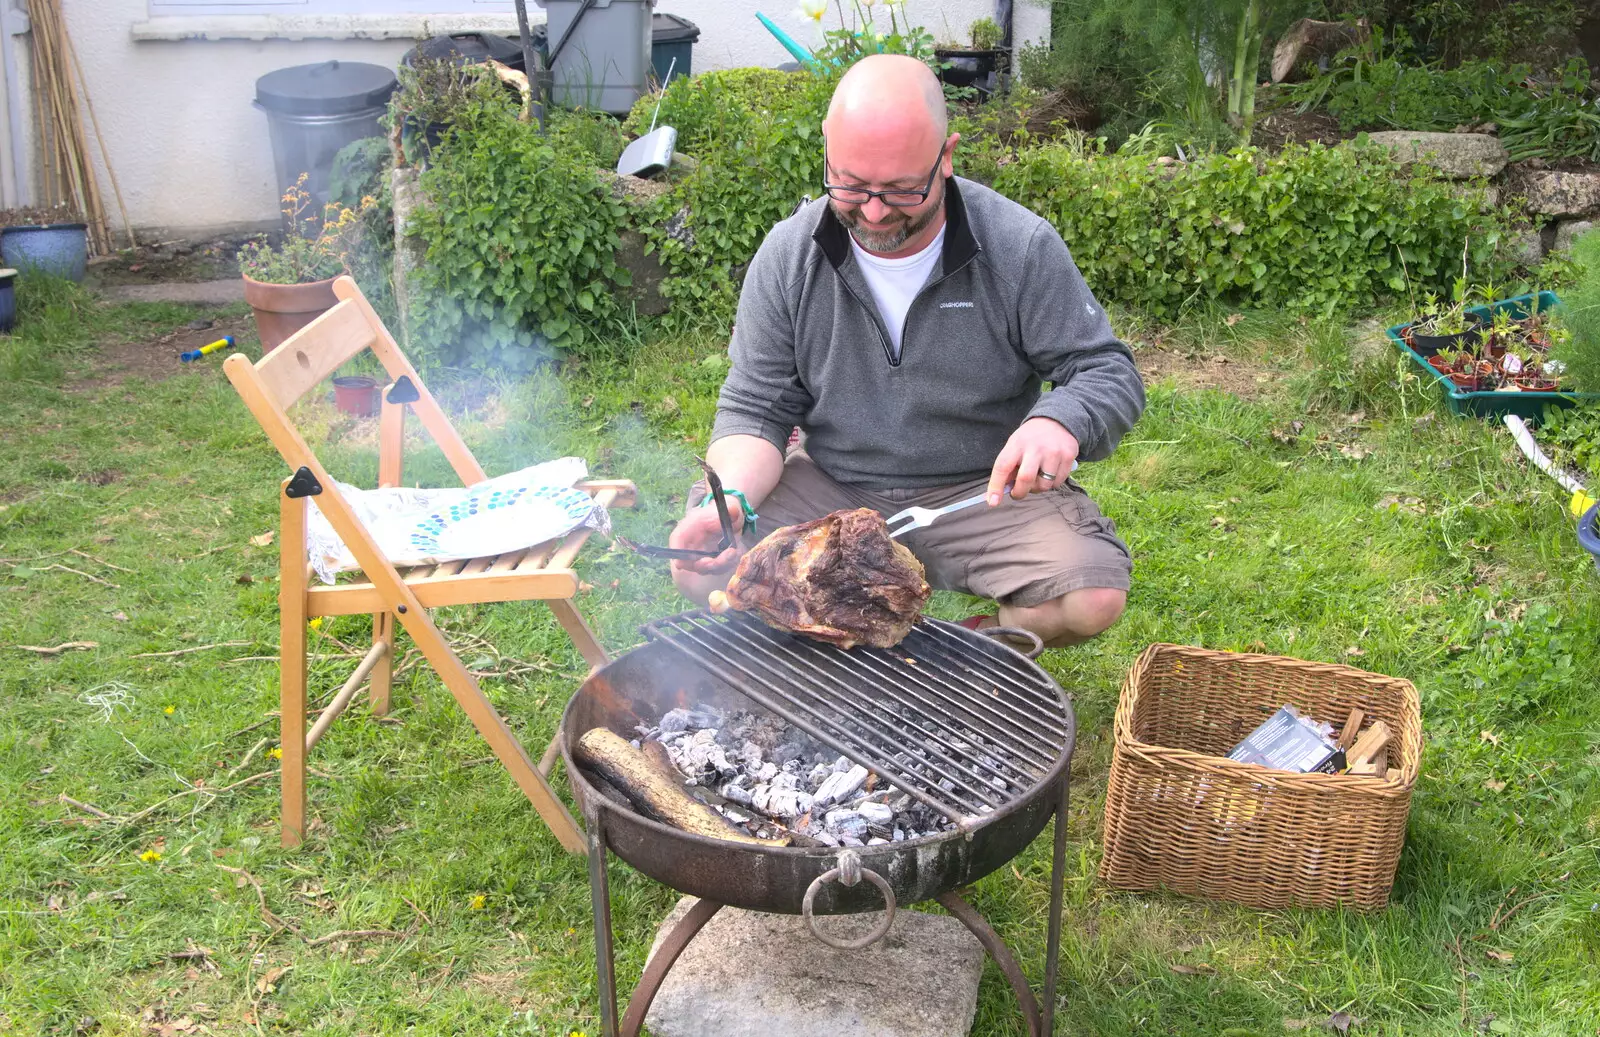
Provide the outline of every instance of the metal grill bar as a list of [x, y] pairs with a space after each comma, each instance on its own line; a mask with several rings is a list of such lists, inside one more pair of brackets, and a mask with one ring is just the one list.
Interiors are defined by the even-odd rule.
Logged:
[[[703, 626], [677, 627], [678, 636], [668, 636], [663, 639], [702, 666], [707, 660], [692, 648], [689, 642], [699, 646], [727, 666], [726, 670], [712, 669], [746, 696], [841, 754], [883, 775], [907, 793], [958, 823], [972, 813], [970, 806], [963, 804], [952, 805], [935, 798], [911, 782], [896, 782], [896, 776], [902, 773], [894, 763], [884, 758], [873, 744], [841, 726], [830, 724], [831, 731], [820, 727], [787, 707], [792, 701], [784, 689], [758, 673], [751, 672], [739, 662], [700, 636]], [[753, 686], [752, 681], [764, 688], [765, 692]]]
[[[880, 729], [868, 733], [882, 736], [908, 758], [918, 756], [916, 744], [908, 745], [900, 738], [920, 735], [924, 741], [921, 747], [924, 753], [936, 757], [949, 767], [958, 769], [977, 782], [975, 786], [953, 775], [948, 775], [951, 782], [981, 799], [992, 808], [1002, 804], [1005, 797], [996, 797], [986, 778], [939, 749], [939, 744], [953, 753], [961, 752], [941, 732], [928, 730], [911, 718], [893, 717], [899, 737]], [[778, 652], [792, 656], [793, 663], [805, 667], [844, 692], [845, 699], [825, 695], [822, 684], [808, 685], [805, 690], [814, 694], [836, 715], [850, 708], [848, 696], [859, 688], [859, 684], [839, 681], [783, 645], [777, 644], [777, 651], [762, 649], [767, 658], [777, 658], [780, 666], [785, 665]], [[990, 771], [1007, 782], [1014, 778]], [[909, 725], [914, 731], [904, 730]]]
[[[892, 681], [905, 675], [920, 683], [920, 678], [902, 668], [898, 674], [870, 656], [861, 656], [859, 660], [853, 658], [857, 653], [837, 652], [818, 657], [816, 662], [806, 658], [783, 641], [780, 636], [768, 631], [752, 631], [792, 657], [795, 663], [842, 687], [847, 692], [857, 692], [866, 680], [869, 686], [882, 686], [884, 681]], [[934, 723], [953, 734], [954, 739], [964, 741], [962, 723], [948, 711], [918, 695], [918, 704]], [[1016, 764], [1010, 764], [1011, 774], [1004, 774], [985, 766], [991, 773], [1009, 782], [1021, 780], [1026, 784], [1038, 775]], [[1025, 747], [1003, 743], [998, 747], [1002, 752], [1009, 750], [1028, 759], [1042, 770], [1048, 770], [1049, 762], [1036, 756]], [[846, 679], [825, 671], [821, 664], [825, 661], [833, 669], [843, 671]], [[940, 714], [936, 716], [925, 712], [930, 708]], [[983, 724], [983, 718], [975, 715], [974, 719]]]
[[[935, 621], [921, 621], [906, 640], [890, 651], [861, 647], [847, 651], [774, 630], [747, 618], [695, 611], [644, 624], [645, 635], [668, 643], [709, 672], [718, 675], [755, 702], [850, 759], [875, 771], [892, 785], [956, 822], [993, 810], [1037, 783], [1052, 767], [1070, 738], [1064, 707], [1054, 683], [1034, 667], [970, 644]], [[995, 790], [991, 778], [1013, 786], [1009, 793]]]

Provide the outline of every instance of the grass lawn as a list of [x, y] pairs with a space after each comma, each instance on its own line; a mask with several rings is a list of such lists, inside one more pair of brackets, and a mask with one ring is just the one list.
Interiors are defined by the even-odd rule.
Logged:
[[[1600, 584], [1552, 482], [1525, 467], [1502, 429], [1436, 414], [1415, 383], [1398, 390], [1386, 360], [1353, 369], [1339, 327], [1251, 317], [1175, 330], [1137, 329], [1142, 363], [1156, 369], [1147, 413], [1113, 458], [1080, 474], [1136, 552], [1135, 584], [1125, 619], [1096, 644], [1047, 654], [1042, 662], [1074, 695], [1078, 715], [1059, 1032], [1085, 1035], [1314, 1033], [1334, 1013], [1349, 1013], [1354, 1034], [1596, 1034], [1600, 1017]], [[196, 313], [173, 306], [102, 307], [61, 292], [0, 349], [0, 1003], [0, 1034], [566, 1034], [598, 1029], [585, 863], [562, 853], [430, 670], [409, 664], [396, 679], [392, 717], [375, 724], [358, 701], [313, 754], [308, 845], [286, 853], [277, 844], [275, 605], [275, 488], [284, 468], [211, 359], [161, 379], [104, 374], [105, 357], [181, 328]], [[1153, 640], [1343, 661], [1413, 680], [1422, 692], [1427, 748], [1391, 906], [1385, 913], [1271, 912], [1109, 890], [1095, 881], [1112, 712], [1126, 667]], [[723, 367], [716, 335], [649, 340], [632, 363], [594, 363], [513, 385], [433, 381], [491, 474], [569, 451], [588, 457], [593, 473], [636, 479], [642, 507], [615, 515], [619, 532], [661, 543], [706, 433]], [[543, 606], [505, 603], [437, 614], [536, 756], [585, 668]], [[639, 622], [681, 609], [661, 566], [596, 542], [581, 557], [582, 609], [613, 651], [637, 643]], [[1036, 977], [1042, 963], [1050, 833], [977, 888], [974, 899]], [[621, 984], [630, 988], [673, 894], [616, 863], [612, 874]], [[375, 429], [314, 400], [300, 414], [334, 472], [359, 485], [375, 480]], [[331, 695], [371, 630], [364, 617], [343, 617], [316, 630], [312, 696]], [[1009, 989], [989, 966], [974, 1034], [1022, 1034]], [[418, 442], [407, 479], [444, 480], [442, 457]], [[934, 611], [958, 618], [974, 603], [940, 594]], [[93, 642], [50, 658], [19, 648]], [[1224, 370], [1239, 393], [1195, 387]], [[393, 935], [323, 938], [356, 929]]]

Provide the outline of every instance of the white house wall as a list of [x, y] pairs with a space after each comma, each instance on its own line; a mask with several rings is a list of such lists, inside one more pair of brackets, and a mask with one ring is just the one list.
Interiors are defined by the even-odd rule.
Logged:
[[[507, 14], [249, 18], [223, 17], [150, 18], [147, 0], [62, 0], [66, 21], [88, 82], [88, 90], [131, 223], [137, 229], [170, 237], [194, 237], [225, 230], [271, 226], [275, 218], [282, 185], [276, 185], [265, 114], [252, 106], [256, 78], [279, 68], [334, 59], [394, 66], [420, 35], [471, 27], [515, 35], [515, 18]], [[760, 9], [803, 44], [816, 42], [787, 0], [663, 0], [656, 10], [679, 15], [701, 28], [692, 56], [695, 71], [754, 65], [776, 66], [790, 57], [754, 17]], [[912, 2], [911, 12], [940, 39], [961, 39], [972, 20], [994, 13], [993, 0]], [[1015, 37], [1019, 43], [1048, 36], [1048, 9], [1032, 2], [1015, 4]], [[120, 224], [108, 180], [101, 178], [113, 222]], [[529, 2], [530, 19], [541, 22], [544, 12]]]

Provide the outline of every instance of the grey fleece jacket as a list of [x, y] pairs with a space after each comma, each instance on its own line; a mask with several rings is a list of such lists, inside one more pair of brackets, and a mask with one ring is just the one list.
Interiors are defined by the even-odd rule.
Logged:
[[746, 272], [730, 351], [732, 367], [720, 393], [712, 439], [738, 434], [759, 435], [782, 450], [794, 426], [805, 429], [807, 453], [836, 481], [875, 490], [946, 485], [986, 477], [1010, 435], [1030, 416], [1054, 418], [1079, 440], [1082, 460], [1104, 460], [1141, 414], [1146, 397], [1130, 351], [1116, 338], [1054, 227], [1024, 207], [975, 182], [953, 177], [945, 182], [947, 227], [942, 257], [907, 313], [899, 361], [892, 358], [888, 334], [842, 225], [822, 198], [802, 207], [770, 231]]

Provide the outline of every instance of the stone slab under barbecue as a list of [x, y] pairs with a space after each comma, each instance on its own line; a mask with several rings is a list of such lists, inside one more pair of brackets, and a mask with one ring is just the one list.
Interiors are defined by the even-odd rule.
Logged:
[[[646, 1024], [653, 1037], [924, 1037], [965, 1037], [971, 1029], [985, 954], [979, 942], [954, 918], [901, 909], [888, 936], [863, 950], [837, 950], [812, 937], [801, 917], [723, 908], [694, 939], [668, 975], [647, 1016]], [[828, 933], [846, 937], [863, 935], [882, 919], [879, 913], [818, 918], [818, 926]], [[650, 956], [696, 900], [684, 896], [659, 929]]]

